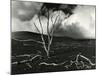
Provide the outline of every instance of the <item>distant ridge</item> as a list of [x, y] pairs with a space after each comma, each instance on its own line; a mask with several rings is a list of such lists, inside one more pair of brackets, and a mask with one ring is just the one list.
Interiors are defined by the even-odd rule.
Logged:
[[[37, 37], [37, 39], [42, 37], [39, 35], [41, 34], [32, 32], [26, 31], [18, 31], [16, 32], [12, 32], [11, 34], [12, 40], [14, 38], [19, 39], [23, 39], [21, 40], [26, 39], [33, 39]], [[66, 37], [63, 36], [59, 37], [61, 36], [57, 37], [59, 36], [54, 36], [54, 38], [59, 38], [57, 39], [62, 38], [63, 38], [67, 40], [67, 39], [74, 40], [82, 40], [80, 41], [85, 40], [96, 40], [94, 39], [75, 39], [70, 37], [64, 36]], [[47, 37], [47, 35], [44, 35], [44, 37]]]

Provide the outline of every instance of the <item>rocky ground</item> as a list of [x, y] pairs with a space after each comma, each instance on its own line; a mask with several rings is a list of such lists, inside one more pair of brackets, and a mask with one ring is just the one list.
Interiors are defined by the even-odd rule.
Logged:
[[[35, 73], [50, 72], [65, 71], [82, 70], [86, 70], [95, 69], [96, 67], [95, 61], [96, 59], [95, 55], [96, 57], [95, 39], [74, 39], [67, 37], [54, 37], [53, 40], [50, 50], [50, 57], [47, 57], [42, 44], [41, 43], [41, 39], [40, 34], [33, 33], [29, 32], [13, 32], [12, 35], [12, 42], [11, 40], [12, 45], [11, 50], [12, 48], [11, 60], [12, 60], [11, 64], [12, 74], [18, 74]], [[44, 34], [45, 40], [45, 41], [47, 40], [47, 36], [45, 35]]]

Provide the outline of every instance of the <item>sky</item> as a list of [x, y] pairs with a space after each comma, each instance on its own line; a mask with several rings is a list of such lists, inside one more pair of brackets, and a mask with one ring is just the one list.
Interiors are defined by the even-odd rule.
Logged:
[[[95, 6], [81, 5], [77, 5], [77, 7], [72, 11], [73, 13], [72, 15], [68, 17], [68, 14], [66, 14], [62, 11], [57, 11], [50, 13], [49, 24], [49, 30], [51, 31], [53, 29], [54, 21], [55, 23], [56, 28], [54, 34], [56, 36], [65, 36], [74, 38], [87, 39], [95, 39]], [[41, 33], [42, 31], [42, 30], [40, 26], [39, 19], [37, 14], [41, 8], [41, 5], [42, 7], [43, 3], [32, 2], [12, 1], [12, 32], [21, 31], [28, 31], [32, 32], [39, 33], [34, 25], [34, 22], [38, 28]], [[43, 16], [40, 16], [41, 21], [43, 29], [43, 33], [46, 34], [47, 34], [47, 24], [48, 20], [47, 17]], [[52, 21], [53, 18], [53, 23]], [[55, 19], [57, 18], [57, 20]], [[56, 20], [56, 23], [55, 21]]]

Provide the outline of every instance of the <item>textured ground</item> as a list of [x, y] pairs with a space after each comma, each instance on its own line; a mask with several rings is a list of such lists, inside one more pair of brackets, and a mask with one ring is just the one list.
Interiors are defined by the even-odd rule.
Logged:
[[[96, 59], [95, 54], [96, 50], [95, 45], [95, 39], [74, 39], [67, 37], [54, 37], [51, 47], [50, 52], [50, 56], [48, 59], [46, 56], [46, 52], [45, 52], [43, 47], [41, 43], [41, 39], [39, 34], [37, 34], [29, 32], [13, 32], [12, 35], [12, 53], [12, 61], [11, 65], [12, 70], [12, 74], [19, 74], [32, 73], [49, 72], [64, 71], [81, 70], [95, 69], [96, 68], [95, 61]], [[45, 41], [47, 40], [47, 36], [43, 36], [45, 37]]]

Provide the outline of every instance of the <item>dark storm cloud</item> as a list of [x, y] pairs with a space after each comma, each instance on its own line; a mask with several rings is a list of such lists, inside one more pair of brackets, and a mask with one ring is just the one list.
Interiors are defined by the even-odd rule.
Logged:
[[[61, 19], [56, 21], [56, 25], [57, 29], [55, 31], [54, 35], [57, 36], [65, 36], [75, 38], [93, 38], [91, 39], [95, 38], [95, 6], [85, 6], [79, 5], [74, 9], [72, 10], [74, 11], [70, 11], [74, 14], [71, 14], [68, 18], [68, 14], [65, 14], [62, 10], [58, 11], [51, 12], [50, 14], [49, 29], [52, 30], [52, 25], [53, 25], [51, 21], [51, 16], [53, 16], [53, 20], [55, 20], [56, 16], [60, 14], [59, 19]], [[38, 14], [36, 13], [38, 13], [42, 5], [42, 3], [30, 2], [23, 2], [17, 1], [15, 2], [16, 1], [12, 2], [12, 12], [13, 16], [12, 21], [12, 31], [29, 31], [38, 33], [34, 25], [35, 22], [36, 24], [40, 31], [41, 31], [41, 29], [38, 17], [37, 18]], [[39, 17], [41, 18], [41, 22], [43, 26], [43, 30], [44, 34], [47, 34], [47, 21], [48, 21], [47, 17], [43, 16]], [[66, 7], [67, 9], [67, 4]]]

